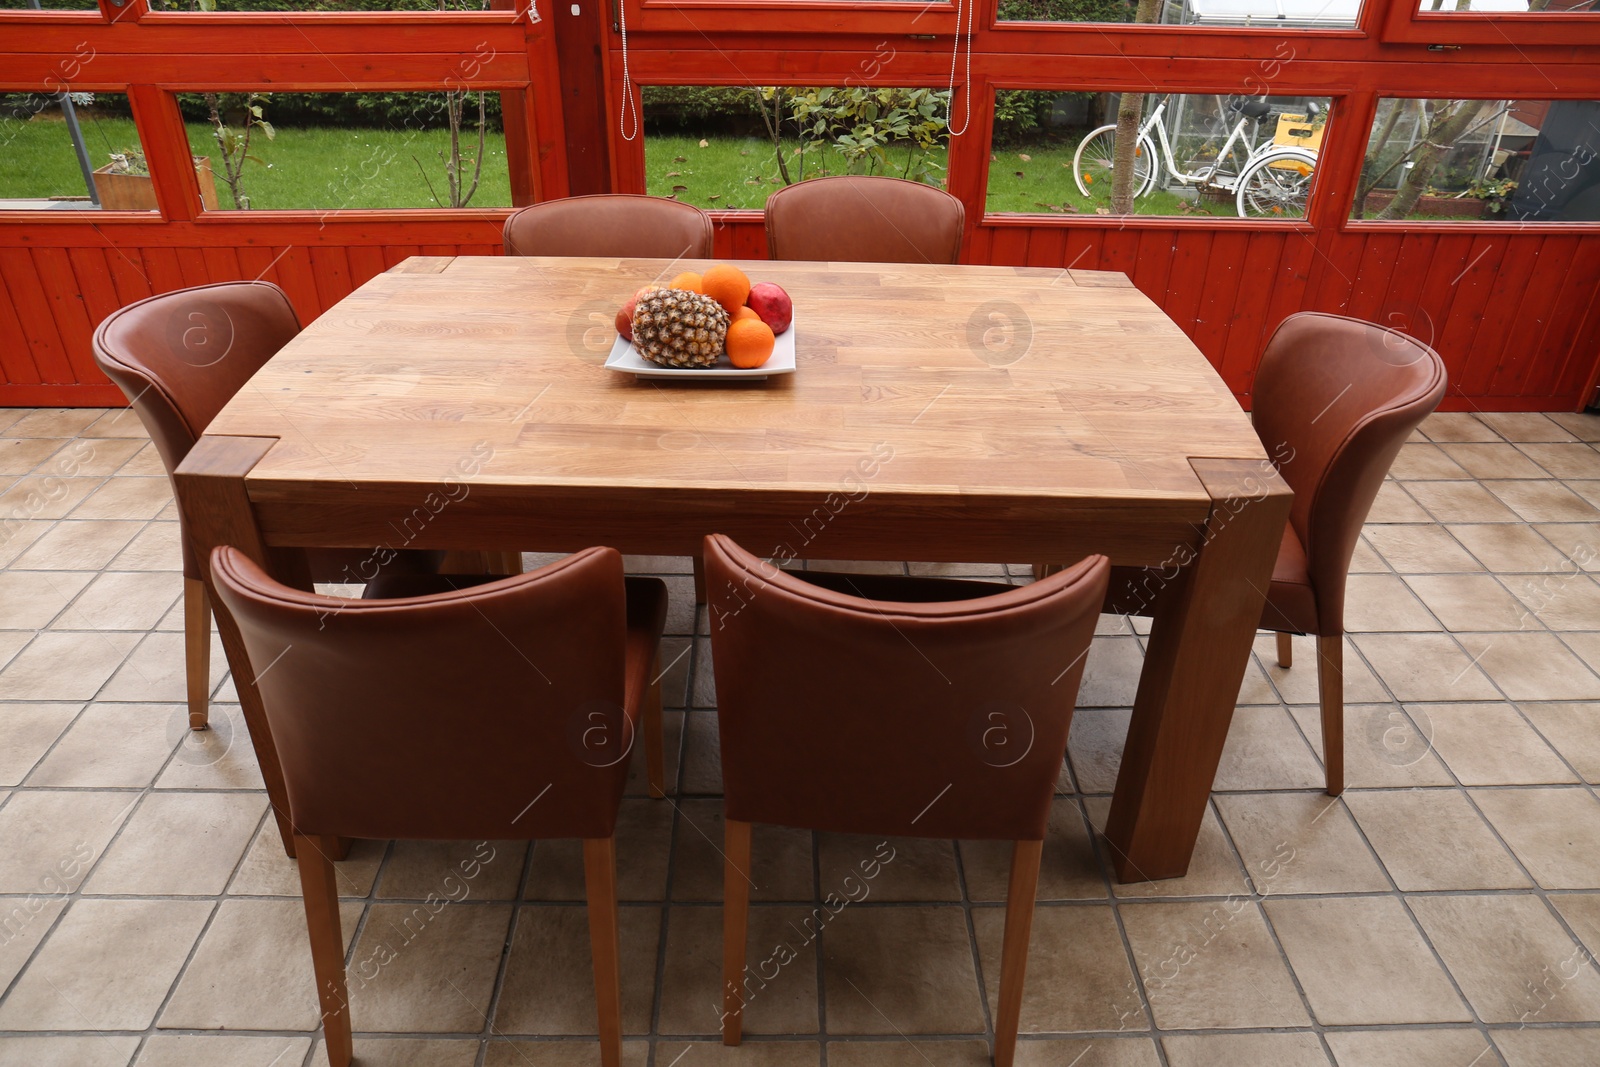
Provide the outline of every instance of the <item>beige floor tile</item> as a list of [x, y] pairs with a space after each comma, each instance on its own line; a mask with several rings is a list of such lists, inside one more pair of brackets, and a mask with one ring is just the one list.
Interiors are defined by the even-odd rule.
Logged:
[[139, 640], [139, 635], [131, 633], [74, 633], [47, 632], [39, 634], [12, 658], [0, 674], [0, 690], [9, 700], [87, 700], [95, 696]]
[[1549, 899], [1563, 918], [1590, 951], [1592, 956], [1600, 956], [1600, 893], [1563, 893], [1551, 895]]
[[[757, 906], [750, 909], [743, 982], [745, 992], [744, 1033], [762, 1035], [812, 1034], [818, 1031], [816, 936], [819, 928], [826, 929], [833, 921], [828, 907]], [[657, 1032], [663, 1034], [701, 1035], [718, 1033], [721, 1026], [722, 909], [718, 907], [680, 907], [673, 910], [669, 924]]]
[[63, 520], [58, 522], [14, 561], [12, 567], [19, 569], [64, 570], [92, 570], [106, 567], [130, 542], [142, 526], [142, 522], [117, 520]]
[[1392, 897], [1331, 899], [1276, 899], [1265, 902], [1266, 913], [1319, 1023], [1327, 1026], [1467, 1022], [1474, 1020], [1400, 902]]
[[1513, 442], [1558, 442], [1574, 440], [1574, 435], [1541, 413], [1527, 412], [1478, 412], [1477, 416], [1481, 422], [1495, 430], [1506, 439]]
[[1505, 588], [1495, 576], [1488, 574], [1450, 574], [1452, 575], [1408, 576], [1403, 580], [1445, 628], [1452, 631], [1496, 631], [1537, 628], [1538, 622], [1523, 604]]
[[[357, 1038], [353, 1041], [354, 1063], [360, 1067], [370, 1064], [385, 1067], [474, 1067], [480, 1045], [480, 1039], [380, 1038]], [[310, 1062], [313, 1067], [329, 1067], [325, 1045], [319, 1038]], [[598, 1050], [592, 1060], [598, 1062]], [[624, 1063], [631, 1062], [624, 1056]]]
[[1508, 585], [1538, 621], [1550, 629], [1566, 631], [1573, 630], [1591, 631], [1600, 630], [1600, 585], [1584, 574], [1565, 572], [1550, 575], [1526, 576], [1508, 581]]
[[1573, 491], [1555, 481], [1485, 481], [1484, 486], [1525, 521], [1542, 523], [1587, 522], [1600, 519], [1600, 511]]
[[1507, 1067], [1570, 1067], [1574, 1065], [1600, 1063], [1600, 1029], [1526, 1029], [1494, 1032], [1494, 1040], [1506, 1061]]
[[112, 478], [74, 510], [73, 517], [79, 519], [152, 519], [174, 498], [167, 477], [125, 477]]
[[1579, 440], [1587, 442], [1600, 441], [1600, 417], [1586, 412], [1575, 413], [1565, 412], [1547, 413], [1548, 418], [1555, 422]]
[[[1600, 677], [1568, 649], [1555, 634], [1526, 632], [1487, 635], [1463, 634], [1459, 640], [1480, 667], [1510, 700], [1575, 700], [1600, 699]], [[1437, 693], [1415, 699], [1462, 699], [1454, 693]]]
[[1479, 571], [1483, 567], [1452, 538], [1442, 526], [1435, 525], [1403, 524], [1376, 526], [1368, 524], [1365, 536], [1372, 545], [1398, 573], [1450, 573]]
[[15, 793], [0, 811], [0, 893], [56, 895], [76, 890], [132, 808], [138, 794], [121, 792], [43, 791], [28, 790]]
[[207, 901], [129, 900], [75, 900], [0, 1006], [0, 1030], [142, 1030], [150, 1025], [215, 904]]
[[1451, 524], [1445, 528], [1488, 568], [1499, 573], [1534, 573], [1561, 568], [1567, 562], [1564, 554], [1539, 535], [1535, 528], [1520, 523]]
[[[1053, 800], [1041, 857], [1041, 867], [1036, 899], [1040, 901], [1073, 900], [1104, 900], [1107, 896], [1105, 880], [1095, 856], [1092, 840], [1076, 802], [1068, 797]], [[998, 902], [1006, 899], [1013, 844], [1002, 841], [961, 841], [959, 847], [969, 900], [977, 902]]]
[[692, 676], [690, 680], [689, 706], [695, 708], [714, 708], [716, 704], [715, 683], [711, 646], [709, 638], [695, 638], [694, 644]]
[[[663, 714], [663, 759], [666, 787], [669, 796], [676, 796], [679, 779], [685, 712], [666, 710]], [[625, 787], [625, 795], [632, 797], [646, 797], [649, 790], [645, 746], [636, 742], [629, 764], [629, 771]]]
[[1382, 558], [1365, 539], [1358, 539], [1352, 555], [1351, 565], [1349, 569], [1350, 573], [1373, 573], [1388, 572], [1388, 567]]
[[[1114, 886], [1115, 895], [1121, 899], [1168, 896], [1218, 896], [1249, 893], [1249, 888], [1240, 865], [1214, 812], [1208, 807], [1204, 814], [1187, 874], [1180, 878], [1122, 883]], [[1093, 797], [1086, 800], [1087, 809], [1097, 833], [1102, 833], [1110, 810], [1110, 798]], [[1103, 851], [1110, 853], [1111, 846], [1101, 838]]]
[[1471, 791], [1475, 802], [1538, 883], [1545, 889], [1600, 889], [1600, 851], [1593, 846], [1600, 838], [1600, 802], [1585, 788], [1538, 788], [1534, 789], [1481, 789]]
[[302, 1062], [311, 1044], [311, 1038], [276, 1036], [171, 1035], [156, 1034], [145, 1042], [133, 1067], [193, 1067], [202, 1063], [207, 1067], [284, 1067]]
[[134, 456], [117, 471], [120, 476], [144, 476], [153, 477], [166, 475], [165, 466], [154, 443], [146, 443], [136, 452]]
[[1397, 482], [1385, 480], [1377, 493], [1366, 520], [1369, 524], [1414, 523], [1429, 521], [1429, 516]]
[[[157, 1023], [163, 1029], [279, 1030], [310, 1031], [319, 1025], [319, 1008], [303, 904], [300, 900], [271, 901], [224, 899]], [[359, 903], [345, 903], [340, 908], [341, 934], [347, 947], [353, 937], [363, 909]], [[368, 1025], [358, 1011], [352, 1016], [356, 1029], [365, 1029]], [[354, 999], [355, 972], [352, 966], [348, 984]]]
[[[678, 803], [680, 814], [674, 847], [672, 894], [675, 901], [721, 901], [724, 873], [724, 828], [722, 802], [718, 800], [685, 800]], [[810, 831], [757, 824], [752, 829], [752, 899], [759, 902], [788, 901], [811, 901], [814, 896], [814, 883], [812, 835]]]
[[1143, 664], [1143, 654], [1136, 638], [1130, 637], [1098, 637], [1094, 639], [1085, 666], [1077, 703], [1079, 708], [1104, 707], [1128, 707], [1132, 705]]
[[[1344, 748], [1346, 785], [1350, 788], [1384, 788], [1453, 785], [1455, 780], [1431, 748], [1431, 721], [1419, 727], [1398, 705], [1392, 704], [1346, 704]], [[1319, 708], [1313, 706], [1291, 707], [1291, 712], [1320, 760], [1322, 754]]]
[[1461, 791], [1454, 789], [1370, 792], [1352, 789], [1344, 794], [1345, 802], [1399, 889], [1405, 892], [1452, 890], [1508, 889], [1531, 888], [1532, 882]]
[[120, 570], [181, 570], [181, 544], [178, 522], [161, 521], [148, 523], [115, 558], [112, 565]]
[[857, 894], [861, 900], [876, 901], [961, 902], [961, 888], [956, 866], [954, 841], [912, 838], [892, 838], [826, 833], [818, 835], [818, 866], [822, 893]]
[[68, 438], [77, 436], [105, 414], [105, 408], [36, 408], [12, 424], [7, 431], [8, 436], [22, 438]]
[[691, 669], [695, 641], [686, 637], [664, 637], [660, 645], [660, 654], [662, 666], [662, 681], [663, 707], [669, 709], [685, 708], [688, 704]]
[[89, 1035], [85, 1036], [14, 1037], [0, 1038], [0, 1067], [126, 1067], [138, 1047], [139, 1038], [135, 1036]]
[[1480, 1067], [1486, 1067], [1494, 1061], [1488, 1040], [1476, 1029], [1438, 1029], [1328, 1032], [1326, 1038], [1339, 1067]]
[[1262, 666], [1254, 657], [1247, 661], [1236, 705], [1277, 705], [1280, 699]]
[[[665, 801], [645, 799], [627, 799], [621, 805], [616, 832], [619, 899], [627, 901], [660, 901], [665, 899], [674, 814], [673, 806]], [[585, 899], [582, 844], [575, 840], [537, 842], [525, 899], [580, 901]]]
[[1435, 412], [1425, 418], [1420, 428], [1428, 439], [1437, 442], [1471, 442], [1502, 441], [1501, 435], [1471, 412]]
[[0, 786], [13, 786], [19, 784], [61, 735], [83, 706], [72, 703], [31, 704], [2, 702], [0, 706]]
[[1391, 886], [1365, 844], [1341, 801], [1321, 793], [1221, 794], [1214, 799], [1234, 843], [1238, 849], [1258, 893], [1271, 896], [1302, 893], [1382, 892]]
[[0, 571], [0, 629], [36, 630], [46, 628], [88, 584], [94, 575], [86, 572]]
[[1593, 670], [1600, 675], [1600, 634], [1580, 632], [1563, 632], [1560, 636], [1565, 645], [1577, 654]]
[[[130, 474], [142, 473], [125, 469], [129, 460], [143, 449], [154, 451], [154, 446], [145, 440], [125, 438], [82, 437], [67, 444], [51, 457], [49, 461], [36, 469], [36, 474], [69, 477], [104, 478], [120, 471]], [[155, 473], [164, 474], [164, 470], [158, 467]]]
[[624, 555], [624, 566], [629, 574], [640, 575], [692, 574], [693, 562], [691, 557], [685, 556]]
[[697, 612], [694, 597], [693, 579], [687, 576], [670, 576], [661, 578], [668, 590], [669, 605], [664, 633], [688, 636], [695, 634]]
[[1480, 1020], [1490, 1023], [1600, 1021], [1600, 975], [1591, 968], [1572, 966], [1586, 951], [1572, 941], [1540, 899], [1529, 894], [1501, 894], [1484, 896], [1412, 896], [1407, 902]]
[[48, 531], [54, 527], [55, 523], [49, 520], [21, 520], [6, 523], [0, 530], [0, 566], [9, 566], [43, 536]]
[[982, 1032], [985, 1026], [964, 916], [960, 908], [863, 906], [843, 909], [826, 927], [822, 941], [829, 1032], [835, 1035], [917, 1033], [965, 1034]]
[[1169, 1067], [1301, 1067], [1329, 1067], [1329, 1061], [1315, 1033], [1285, 1033], [1281, 1034], [1233, 1034], [1168, 1036], [1161, 1038]]
[[89, 432], [96, 436], [141, 438], [148, 436], [136, 412], [131, 408], [115, 408], [106, 411], [90, 425]]
[[1079, 788], [1085, 794], [1112, 792], [1120, 765], [1121, 753], [1128, 731], [1132, 713], [1126, 709], [1079, 708], [1074, 714], [1069, 733], [1068, 754]]
[[1500, 522], [1515, 521], [1519, 516], [1477, 482], [1458, 481], [1454, 482], [1406, 482], [1407, 492], [1438, 522], [1467, 523]]
[[[580, 906], [539, 905], [520, 908], [493, 1026], [496, 1033], [518, 1035], [591, 1035], [598, 1032], [586, 909]], [[648, 906], [620, 907], [620, 965], [623, 1033], [630, 1034], [648, 1033], [657, 964], [661, 909]]]
[[[148, 633], [104, 687], [102, 699], [128, 701], [185, 701], [187, 696], [186, 669], [184, 638], [181, 633]], [[214, 631], [211, 638], [210, 683], [214, 692], [229, 669], [219, 634]]]
[[1493, 479], [1524, 479], [1545, 477], [1547, 473], [1514, 445], [1503, 443], [1455, 443], [1442, 446], [1442, 451], [1474, 478]]
[[1439, 629], [1439, 623], [1400, 577], [1385, 574], [1381, 575], [1353, 575], [1348, 578], [1346, 588], [1345, 629], [1350, 632], [1430, 631]]
[[[265, 820], [228, 887], [228, 893], [235, 896], [276, 896], [300, 898], [301, 890], [296, 862], [285, 854], [275, 819]], [[371, 893], [380, 865], [388, 846], [386, 841], [355, 840], [347, 858], [334, 864], [341, 897], [364, 897]]]
[[[1449, 636], [1442, 634], [1380, 634], [1355, 636], [1352, 641], [1395, 698], [1402, 701], [1495, 700], [1501, 697], [1478, 664]], [[1505, 641], [1509, 635], [1495, 634], [1492, 640]]]
[[[1149, 1025], [1137, 991], [1127, 953], [1119, 937], [1111, 908], [1102, 906], [1036, 906], [1029, 941], [1029, 952], [1020, 1024], [1020, 1033], [1143, 1030]], [[973, 908], [973, 918], [985, 979], [985, 992], [992, 1017], [998, 1006], [1000, 959], [1006, 908]], [[920, 951], [909, 947], [898, 955], [907, 970], [914, 968], [912, 953]], [[828, 985], [830, 1032], [833, 1021], [835, 984]], [[862, 991], [877, 998], [865, 984]], [[887, 1015], [895, 1016], [884, 1004]]]
[[1520, 446], [1521, 450], [1549, 474], [1559, 479], [1600, 479], [1600, 452], [1588, 444], [1578, 443], [1528, 443]]
[[394, 841], [376, 889], [376, 898], [410, 900], [447, 899], [457, 903], [468, 901], [509, 901], [514, 899], [522, 874], [528, 843], [520, 841]]
[[155, 626], [182, 595], [183, 587], [179, 575], [165, 572], [128, 572], [102, 571], [55, 623], [54, 628], [60, 630], [147, 630]]
[[[163, 705], [98, 703], [88, 706], [25, 781], [32, 787], [63, 787], [140, 788], [150, 785], [172, 754], [178, 740], [167, 729], [171, 708]], [[111, 634], [103, 636], [117, 638], [127, 635]]]
[[6, 989], [21, 971], [67, 907], [68, 901], [63, 892], [51, 893], [35, 892], [23, 897], [0, 902], [0, 922], [4, 933], [0, 938], [0, 990]]
[[0, 475], [25, 475], [37, 467], [65, 444], [57, 439], [35, 439], [25, 440], [6, 437], [0, 439]]
[[372, 904], [351, 958], [349, 985], [351, 1018], [356, 1029], [382, 1032], [462, 1033], [479, 1031], [488, 1017], [497, 973], [513, 909], [511, 904], [450, 904], [441, 899], [432, 904]]
[[167, 736], [178, 738], [176, 751], [154, 784], [157, 789], [259, 790], [265, 786], [240, 708], [236, 705], [211, 703], [207, 731], [194, 731], [188, 728], [187, 706], [172, 705], [166, 727]]
[[[569, 1065], [598, 1063], [600, 1058], [599, 1045], [593, 1041], [572, 1040], [560, 1041], [519, 1041], [496, 1038], [489, 1042], [484, 1067], [565, 1067]], [[624, 1040], [621, 1060], [624, 1067], [645, 1067], [649, 1060], [651, 1047], [649, 1042]]]
[[1288, 970], [1256, 906], [1247, 899], [1231, 898], [1222, 902], [1154, 903], [1121, 907], [1120, 914], [1149, 998], [1156, 1025], [1165, 1029], [1198, 1029], [1279, 1028], [1307, 1026], [1310, 1021]]
[[1391, 466], [1390, 477], [1403, 481], [1445, 479], [1465, 479], [1472, 476], [1437, 445], [1429, 443], [1408, 443], [1403, 445]]
[[1600, 783], [1600, 703], [1530, 703], [1520, 705], [1521, 710], [1546, 739], [1584, 779], [1592, 784]]
[[[1290, 668], [1278, 668], [1276, 656], [1276, 635], [1260, 632], [1255, 641], [1256, 656], [1284, 702], [1288, 704], [1316, 704], [1320, 702], [1317, 663], [1317, 640], [1310, 636], [1292, 636], [1293, 664]], [[1379, 702], [1390, 700], [1388, 692], [1369, 669], [1346, 637], [1344, 651], [1344, 690], [1346, 703]]]
[[178, 896], [220, 894], [231, 877], [267, 807], [264, 793], [186, 793], [151, 794], [139, 805], [84, 887], [86, 893], [105, 895]]
[[[1545, 523], [1533, 524], [1530, 528], [1535, 530], [1582, 569], [1592, 572], [1600, 571], [1600, 525], [1588, 522], [1575, 523]], [[1548, 569], [1558, 570], [1567, 565], [1563, 563]]]
[[1064, 1064], [1073, 1067], [1157, 1067], [1159, 1061], [1154, 1041], [1143, 1037], [1122, 1038], [1023, 1040], [1019, 1042], [1015, 1061], [1016, 1067], [1059, 1067]]
[[84, 477], [78, 478], [39, 474], [22, 477], [0, 494], [0, 517], [8, 521], [20, 519], [62, 519], [103, 483], [103, 479]]
[[1566, 783], [1575, 781], [1574, 775], [1510, 703], [1485, 704], [1432, 704], [1409, 709], [1419, 722], [1424, 715], [1431, 724], [1433, 746], [1462, 784], [1471, 786], [1517, 784]]
[[[831, 1041], [828, 1047], [828, 1060], [830, 1067], [948, 1067], [990, 1067], [992, 1062], [988, 1042], [975, 1040], [903, 1039], [897, 1037], [880, 1041], [855, 1040]], [[1025, 1063], [1023, 1050], [1019, 1049], [1016, 1064]], [[663, 1050], [669, 1053], [673, 1050], [668, 1046]]]

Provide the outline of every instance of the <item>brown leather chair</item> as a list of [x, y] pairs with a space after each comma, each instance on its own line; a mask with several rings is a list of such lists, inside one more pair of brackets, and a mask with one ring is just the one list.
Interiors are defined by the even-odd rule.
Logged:
[[923, 263], [956, 263], [959, 259], [965, 212], [961, 200], [928, 184], [892, 178], [848, 175], [808, 179], [775, 191], [766, 201], [765, 216], [769, 257], [776, 260]]
[[[211, 554], [212, 575], [223, 607], [239, 625], [285, 777], [329, 1059], [333, 1067], [348, 1067], [353, 1050], [332, 854], [336, 837], [497, 840], [582, 838], [603, 1065], [616, 1067], [621, 1057], [620, 985], [614, 835], [633, 739], [642, 725], [653, 794], [663, 786], [658, 648], [668, 601], [660, 580], [624, 578], [621, 556], [611, 548], [591, 548], [529, 573], [426, 596], [379, 600], [345, 600], [298, 591], [275, 582], [241, 552], [223, 546]], [[450, 575], [408, 580], [417, 588], [442, 588]]]
[[[93, 353], [99, 367], [123, 392], [154, 442], [170, 478], [211, 421], [261, 366], [300, 332], [301, 325], [285, 293], [271, 282], [227, 282], [180, 290], [132, 303], [104, 319], [93, 336]], [[191, 729], [205, 729], [208, 718], [211, 611], [200, 566], [179, 511], [184, 587], [187, 698]], [[373, 570], [373, 550], [316, 551], [307, 554], [312, 579], [323, 582], [360, 582]], [[390, 573], [435, 570], [443, 553], [401, 552], [382, 569]]]
[[[1279, 666], [1291, 666], [1290, 634], [1316, 634], [1324, 757], [1328, 794], [1338, 796], [1344, 787], [1342, 664], [1345, 590], [1350, 560], [1370, 507], [1401, 445], [1424, 418], [1436, 408], [1446, 389], [1445, 365], [1431, 347], [1407, 335], [1360, 320], [1325, 313], [1301, 312], [1286, 318], [1269, 341], [1256, 374], [1252, 394], [1252, 421], [1265, 449], [1295, 495], [1269, 588], [1260, 628], [1276, 631]], [[1137, 568], [1115, 568], [1107, 609], [1145, 615], [1159, 602], [1159, 582]]]
[[731, 1046], [741, 1042], [752, 822], [826, 831], [940, 838], [1012, 840], [1013, 849], [995, 1030], [995, 1064], [1009, 1067], [1014, 1053], [1042, 843], [1085, 660], [1107, 584], [1108, 560], [1098, 555], [1030, 586], [777, 571], [720, 534], [705, 540], [726, 813], [723, 1041]]
[[713, 255], [713, 227], [709, 216], [695, 206], [660, 197], [626, 194], [600, 194], [551, 200], [520, 209], [507, 218], [502, 236], [506, 256], [571, 256], [674, 259], [681, 258], [704, 259]]

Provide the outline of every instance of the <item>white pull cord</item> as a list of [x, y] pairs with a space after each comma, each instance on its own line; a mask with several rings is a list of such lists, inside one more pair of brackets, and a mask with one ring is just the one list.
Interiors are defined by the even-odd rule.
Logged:
[[[974, 9], [974, 0], [957, 0], [955, 41], [953, 47], [950, 80], [950, 99], [947, 105], [947, 130], [950, 136], [959, 136], [965, 133], [970, 123], [971, 101], [970, 97], [971, 75], [972, 27]], [[963, 12], [966, 20], [966, 61], [962, 95], [964, 108], [963, 123], [960, 131], [953, 128], [953, 103], [956, 85], [956, 69], [961, 46]]]
[[[630, 142], [636, 140], [639, 134], [639, 118], [634, 99], [633, 87], [629, 68], [626, 17], [626, 0], [618, 0], [619, 24], [621, 36], [621, 50], [623, 73], [623, 88], [625, 101], [619, 112], [619, 133], [623, 140]], [[633, 120], [633, 131], [631, 135], [627, 130], [627, 118], [630, 114]]]

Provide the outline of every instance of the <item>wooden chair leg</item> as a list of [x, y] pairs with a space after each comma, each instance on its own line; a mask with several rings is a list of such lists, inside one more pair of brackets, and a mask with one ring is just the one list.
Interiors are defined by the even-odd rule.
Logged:
[[665, 797], [665, 779], [663, 721], [660, 658], [658, 651], [652, 666], [653, 680], [646, 695], [642, 712], [645, 752], [650, 797], [659, 799]]
[[707, 603], [707, 595], [706, 580], [703, 561], [699, 553], [692, 556], [694, 593], [696, 605], [703, 605]]
[[722, 1030], [724, 1046], [738, 1046], [742, 1040], [743, 978], [747, 935], [751, 858], [751, 823], [727, 819], [725, 825], [723, 976], [724, 980]]
[[1340, 796], [1344, 787], [1344, 735], [1343, 720], [1344, 704], [1342, 675], [1343, 643], [1342, 634], [1317, 637], [1319, 695], [1320, 701], [1324, 759], [1327, 779], [1326, 793], [1331, 796]]
[[1016, 841], [1013, 847], [1002, 948], [999, 1005], [995, 1021], [994, 1067], [1012, 1067], [1016, 1047], [1029, 944], [1042, 851], [1043, 841]]
[[296, 835], [294, 839], [296, 858], [301, 883], [328, 1058], [331, 1067], [350, 1067], [353, 1051], [335, 871], [331, 859], [334, 839]]
[[185, 577], [184, 585], [185, 653], [187, 696], [190, 729], [203, 730], [207, 728], [209, 715], [211, 611], [209, 598], [203, 580]]
[[622, 1042], [619, 933], [615, 853], [615, 837], [583, 840], [586, 888], [602, 1067], [620, 1067]]
[[520, 575], [524, 572], [521, 552], [515, 551], [499, 552], [500, 564], [498, 573], [508, 576]]
[[1276, 633], [1277, 661], [1280, 668], [1290, 668], [1292, 664], [1292, 635], [1281, 631]]

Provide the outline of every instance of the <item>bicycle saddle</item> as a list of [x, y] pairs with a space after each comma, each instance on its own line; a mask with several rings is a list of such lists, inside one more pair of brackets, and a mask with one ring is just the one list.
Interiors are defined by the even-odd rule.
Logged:
[[1260, 120], [1267, 116], [1271, 110], [1270, 106], [1266, 101], [1252, 99], [1237, 104], [1234, 109], [1243, 115], [1253, 119]]

